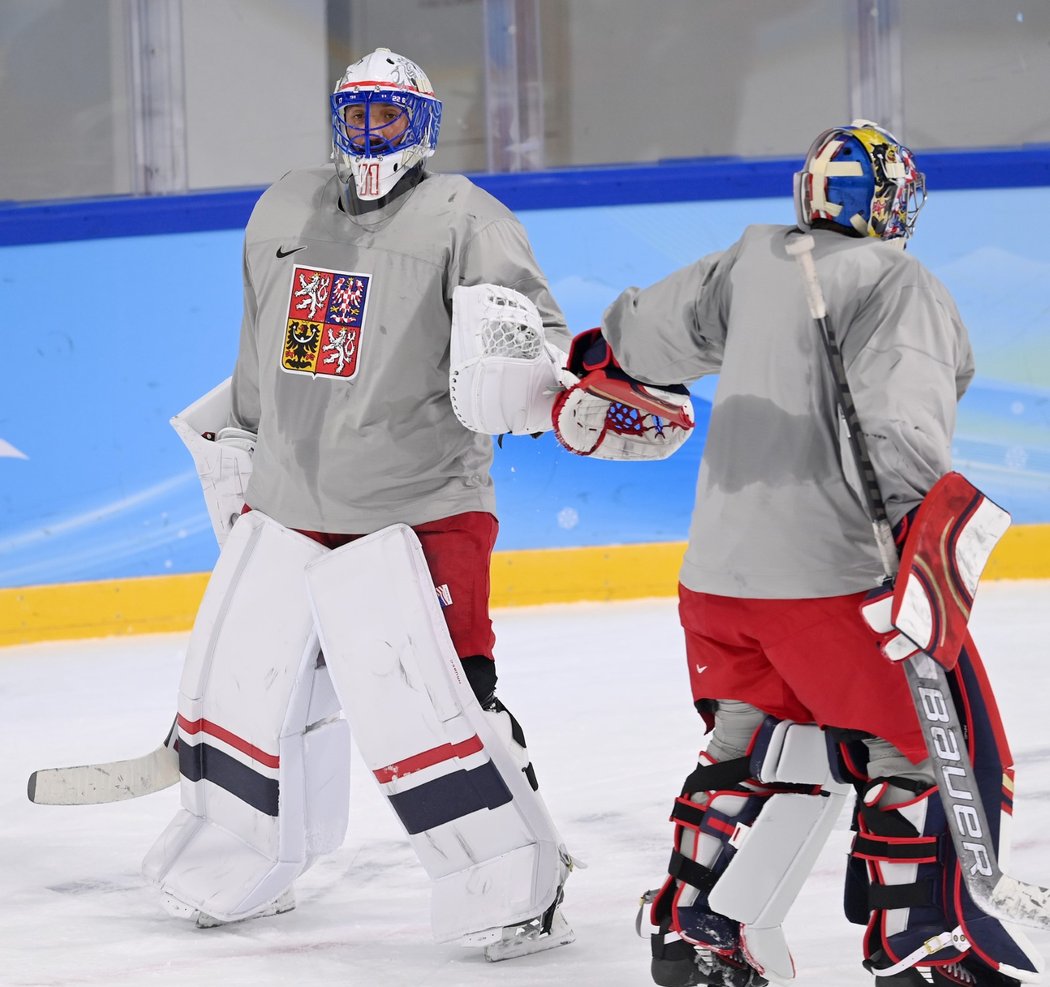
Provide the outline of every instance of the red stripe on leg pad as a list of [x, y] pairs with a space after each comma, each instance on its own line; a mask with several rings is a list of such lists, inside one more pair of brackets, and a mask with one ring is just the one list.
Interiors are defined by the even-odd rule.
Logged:
[[249, 742], [218, 725], [204, 718], [191, 722], [179, 713], [177, 719], [180, 730], [189, 735], [204, 733], [220, 740], [261, 764], [274, 769], [279, 768], [280, 761], [279, 756], [267, 753]]
[[463, 758], [484, 750], [479, 736], [475, 735], [466, 740], [455, 744], [445, 744], [378, 769], [373, 770], [375, 777], [382, 784], [453, 758]]

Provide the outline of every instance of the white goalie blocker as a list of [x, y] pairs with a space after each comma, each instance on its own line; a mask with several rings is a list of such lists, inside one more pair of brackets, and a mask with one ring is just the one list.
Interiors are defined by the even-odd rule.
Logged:
[[405, 829], [422, 864], [433, 881], [432, 928], [437, 942], [462, 941], [479, 946], [493, 940], [502, 928], [535, 919], [555, 903], [568, 870], [569, 859], [547, 810], [497, 731], [498, 720], [483, 711], [466, 680], [450, 638], [425, 557], [412, 529], [399, 523], [337, 549], [307, 566], [307, 577], [322, 645], [333, 680], [353, 726], [357, 748]]
[[456, 287], [453, 292], [450, 368], [450, 396], [456, 416], [468, 430], [486, 434], [533, 434], [550, 430], [553, 404], [562, 387], [557, 373], [565, 364], [566, 354], [545, 340], [544, 328], [537, 308], [529, 298], [513, 289], [490, 284]]
[[227, 425], [231, 412], [231, 378], [227, 379], [170, 420], [171, 424], [191, 454], [200, 480], [206, 506], [217, 541], [221, 547], [245, 503], [245, 492], [252, 470], [252, 459], [256, 438], [253, 433]]
[[204, 595], [190, 639], [180, 686], [177, 716], [182, 806], [147, 855], [142, 872], [186, 912], [228, 923], [265, 912], [317, 856], [338, 848], [346, 832], [349, 796], [349, 731], [320, 655], [303, 573], [306, 565], [327, 554], [328, 549], [255, 511], [240, 516], [226, 541]]

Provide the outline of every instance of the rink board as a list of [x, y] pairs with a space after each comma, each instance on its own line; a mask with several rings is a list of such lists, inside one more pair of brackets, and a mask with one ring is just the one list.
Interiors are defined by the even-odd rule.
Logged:
[[[34, 642], [147, 633], [186, 631], [191, 627], [208, 575], [206, 573], [8, 589], [0, 589], [0, 647]], [[667, 597], [677, 594], [677, 576], [685, 542], [636, 545], [496, 552], [493, 559], [491, 603], [495, 607]], [[1050, 579], [1050, 525], [1029, 525], [1010, 528], [993, 553], [984, 574], [985, 579]]]
[[[167, 420], [232, 371], [240, 323], [241, 232], [233, 227], [256, 193], [0, 209], [0, 308], [5, 312], [7, 375], [0, 393], [0, 641], [185, 628], [218, 552], [191, 463]], [[931, 161], [931, 192], [911, 250], [949, 287], [970, 330], [979, 373], [960, 405], [952, 465], [1013, 516], [1014, 525], [989, 575], [1007, 578], [1050, 577], [1050, 310], [1044, 300], [1050, 277], [1050, 241], [1029, 217], [1050, 211], [1050, 186], [965, 190], [960, 176], [979, 174], [980, 154]], [[717, 378], [705, 378], [691, 387], [698, 425], [694, 436], [672, 459], [657, 463], [598, 463], [566, 454], [552, 438], [506, 437], [492, 463], [500, 521], [494, 589], [496, 606], [590, 599], [617, 599], [673, 593]], [[617, 169], [533, 177], [529, 199], [508, 175], [488, 185], [517, 209], [573, 332], [589, 328], [625, 286], [647, 284], [733, 240], [748, 222], [791, 223], [790, 199], [774, 191], [790, 170], [787, 163], [703, 162], [644, 170]], [[1036, 184], [1043, 172], [1013, 168], [994, 172], [1019, 184]], [[738, 197], [685, 202], [692, 191]], [[203, 208], [208, 203], [230, 206], [230, 214]]]

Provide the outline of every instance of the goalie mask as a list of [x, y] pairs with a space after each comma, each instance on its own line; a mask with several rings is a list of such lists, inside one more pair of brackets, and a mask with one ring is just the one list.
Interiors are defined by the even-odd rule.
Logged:
[[886, 240], [907, 238], [912, 234], [917, 214], [926, 199], [924, 175], [917, 170], [912, 154], [889, 133], [870, 121], [856, 120], [848, 126], [829, 129], [820, 134], [809, 149], [802, 170], [794, 175], [797, 224], [806, 231], [816, 225], [859, 236], [868, 236]]
[[375, 200], [387, 195], [403, 175], [433, 154], [436, 148], [442, 108], [425, 73], [413, 62], [385, 48], [378, 49], [349, 66], [331, 97], [333, 137], [333, 157], [339, 178], [345, 186], [353, 185], [360, 200]]

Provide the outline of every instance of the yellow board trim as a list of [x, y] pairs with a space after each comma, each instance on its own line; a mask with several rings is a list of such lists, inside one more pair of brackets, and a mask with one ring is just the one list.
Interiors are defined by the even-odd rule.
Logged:
[[[207, 581], [208, 574], [177, 575], [0, 589], [0, 646], [44, 641], [150, 633], [187, 631], [192, 623]], [[584, 601], [602, 601], [676, 596], [678, 571], [685, 548], [684, 542], [526, 550], [494, 553], [492, 575], [492, 606], [501, 607]], [[1050, 579], [1050, 525], [1025, 525], [1009, 529], [992, 554], [983, 576], [988, 579]]]

